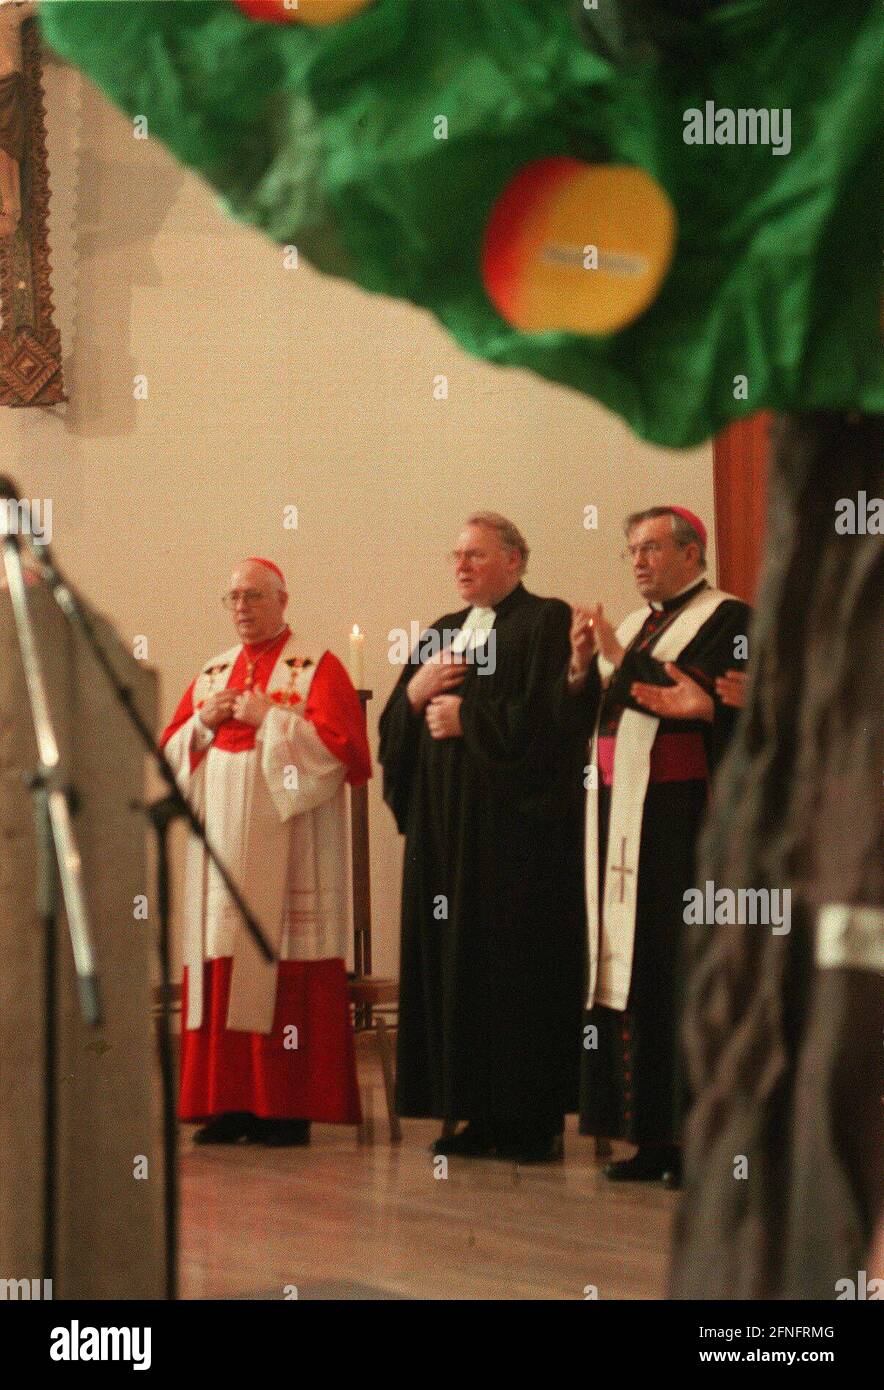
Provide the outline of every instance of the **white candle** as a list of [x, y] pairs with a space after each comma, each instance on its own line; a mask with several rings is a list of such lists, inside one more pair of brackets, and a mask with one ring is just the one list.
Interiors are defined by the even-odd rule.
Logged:
[[364, 667], [365, 637], [355, 623], [349, 637], [349, 666], [350, 676], [354, 686], [357, 690], [365, 688], [365, 671]]

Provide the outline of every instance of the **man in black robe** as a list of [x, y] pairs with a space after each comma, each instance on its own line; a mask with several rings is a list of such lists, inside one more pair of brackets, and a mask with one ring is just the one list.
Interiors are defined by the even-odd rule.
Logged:
[[552, 724], [550, 706], [556, 676], [568, 659], [570, 610], [565, 602], [531, 595], [521, 582], [529, 549], [515, 526], [495, 513], [477, 513], [466, 522], [454, 553], [455, 578], [465, 607], [444, 616], [422, 635], [382, 714], [380, 724], [384, 795], [406, 840], [402, 900], [401, 990], [398, 1040], [397, 1109], [405, 1117], [437, 1117], [446, 1123], [435, 1153], [497, 1156], [539, 1162], [561, 1157], [563, 1114], [576, 1109], [585, 943], [580, 872], [580, 788], [572, 773], [578, 740]]
[[593, 734], [587, 781], [586, 878], [590, 960], [588, 1005], [582, 1049], [581, 1132], [630, 1140], [639, 1146], [634, 1158], [607, 1165], [610, 1180], [663, 1180], [668, 1187], [680, 1185], [680, 1130], [685, 1097], [680, 1060], [681, 953], [688, 891], [694, 883], [694, 847], [708, 798], [709, 784], [737, 717], [731, 687], [745, 657], [750, 611], [746, 604], [710, 587], [705, 577], [705, 529], [699, 518], [684, 509], [658, 507], [626, 518], [627, 551], [638, 588], [647, 605], [626, 619], [616, 633], [601, 609], [574, 609], [571, 664], [560, 680], [556, 708], [564, 726]]

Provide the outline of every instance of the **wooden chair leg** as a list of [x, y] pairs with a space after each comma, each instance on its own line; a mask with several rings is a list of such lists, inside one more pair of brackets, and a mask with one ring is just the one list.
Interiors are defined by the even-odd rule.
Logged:
[[374, 1116], [366, 1107], [366, 1090], [357, 1078], [357, 1083], [360, 1095], [360, 1103], [362, 1114], [362, 1119], [357, 1129], [357, 1142], [359, 1146], [370, 1145], [374, 1140]]
[[395, 1110], [393, 1061], [388, 1028], [382, 1016], [379, 1012], [375, 1017], [374, 1031], [377, 1041], [382, 1066], [387, 1106], [391, 1144], [397, 1144], [401, 1142], [402, 1135], [400, 1122]]

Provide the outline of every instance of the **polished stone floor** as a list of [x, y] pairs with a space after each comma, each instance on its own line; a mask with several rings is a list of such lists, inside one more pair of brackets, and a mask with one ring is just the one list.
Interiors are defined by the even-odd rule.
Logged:
[[[493, 1299], [583, 1299], [587, 1297], [640, 1299], [664, 1296], [670, 1226], [678, 1196], [655, 1185], [614, 1186], [605, 1181], [591, 1141], [576, 1135], [574, 1118], [569, 1119], [564, 1165], [531, 1168], [490, 1160], [449, 1159], [446, 1177], [427, 1148], [439, 1129], [433, 1122], [405, 1121], [402, 1145], [388, 1144], [380, 1071], [366, 1047], [359, 1046], [359, 1065], [368, 1135], [348, 1128], [316, 1125], [308, 1149], [268, 1149], [261, 1146], [195, 1147], [185, 1126], [181, 1146], [181, 1295], [186, 1298]], [[615, 1146], [615, 1157], [631, 1152], [624, 1146]]]

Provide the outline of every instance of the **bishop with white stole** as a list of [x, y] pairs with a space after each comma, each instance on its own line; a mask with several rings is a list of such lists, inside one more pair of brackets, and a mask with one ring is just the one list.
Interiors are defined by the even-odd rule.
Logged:
[[361, 1119], [346, 980], [347, 898], [346, 784], [359, 785], [372, 774], [364, 716], [358, 697], [341, 663], [328, 650], [316, 659], [300, 650], [284, 618], [288, 597], [282, 572], [271, 561], [252, 557], [236, 567], [225, 600], [240, 642], [202, 665], [161, 739], [183, 790], [205, 821], [209, 838], [278, 956], [278, 964], [263, 961], [218, 875], [195, 837], [189, 843], [186, 884], [180, 1118], [208, 1121], [195, 1137], [200, 1143], [231, 1143], [246, 1139], [274, 1145], [308, 1142], [310, 1120], [357, 1125]]
[[626, 556], [645, 604], [614, 630], [601, 608], [573, 610], [570, 666], [560, 682], [560, 716], [589, 737], [585, 850], [589, 972], [582, 1056], [580, 1131], [629, 1141], [639, 1146], [634, 1157], [607, 1165], [606, 1176], [614, 1181], [661, 1180], [670, 1188], [680, 1185], [680, 1131], [685, 1098], [679, 1048], [686, 891], [693, 887], [695, 845], [709, 795], [710, 782], [738, 715], [731, 689], [745, 660], [750, 611], [745, 603], [709, 585], [705, 576], [706, 527], [694, 513], [679, 507], [655, 507], [626, 518]]

